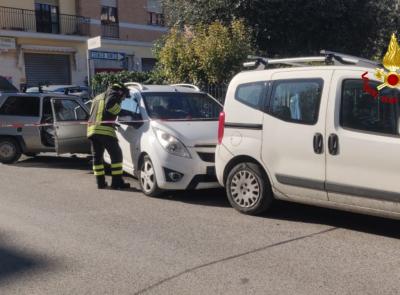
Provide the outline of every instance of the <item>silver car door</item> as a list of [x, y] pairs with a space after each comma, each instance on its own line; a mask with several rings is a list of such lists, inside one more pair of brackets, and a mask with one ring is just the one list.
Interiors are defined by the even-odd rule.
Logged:
[[86, 136], [87, 132], [87, 126], [88, 114], [85, 108], [81, 105], [76, 100], [67, 98], [52, 98], [51, 101], [54, 118], [56, 152], [59, 154], [70, 153], [90, 153], [90, 143]]

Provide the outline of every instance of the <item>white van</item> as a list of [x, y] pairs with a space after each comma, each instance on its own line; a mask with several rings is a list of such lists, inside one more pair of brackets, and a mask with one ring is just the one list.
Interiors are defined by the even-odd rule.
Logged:
[[[229, 86], [223, 112], [220, 116], [219, 143], [216, 152], [216, 172], [220, 184], [226, 187], [227, 195], [232, 206], [241, 212], [249, 214], [257, 214], [269, 209], [273, 198], [394, 218], [400, 218], [400, 170], [399, 89], [386, 87], [373, 97], [374, 89], [382, 83], [374, 75], [378, 63], [326, 51], [324, 56], [275, 60], [259, 58], [256, 62], [265, 68], [272, 64], [279, 64], [280, 68], [249, 71], [243, 72], [234, 77]], [[308, 62], [318, 62], [328, 64], [321, 66], [309, 66]]]

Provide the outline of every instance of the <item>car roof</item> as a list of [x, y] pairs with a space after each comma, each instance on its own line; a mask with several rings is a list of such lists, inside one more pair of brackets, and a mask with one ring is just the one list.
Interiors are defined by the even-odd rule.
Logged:
[[70, 95], [66, 95], [55, 93], [2, 93], [4, 94], [0, 95], [0, 98], [15, 97], [36, 97], [40, 98], [49, 97], [56, 99], [63, 99], [61, 98], [68, 99], [79, 100], [81, 99], [77, 96]]
[[260, 78], [276, 73], [289, 72], [304, 71], [308, 71], [318, 73], [318, 71], [324, 71], [331, 70], [329, 71], [340, 70], [346, 70], [357, 71], [370, 72], [374, 70], [370, 68], [365, 67], [355, 66], [327, 65], [329, 66], [309, 66], [289, 67], [258, 70], [253, 70], [243, 71], [237, 74], [234, 78], [236, 80], [244, 77], [248, 79], [260, 80]]
[[145, 93], [159, 92], [166, 93], [175, 93], [179, 92], [184, 93], [205, 93], [194, 88], [181, 86], [165, 85], [143, 85], [143, 86], [142, 90], [135, 86], [129, 86], [127, 87], [131, 90], [137, 90], [138, 92]]
[[[87, 89], [87, 87], [86, 86], [72, 85], [50, 85], [48, 86], [42, 86], [42, 90], [47, 91], [53, 91], [62, 88], [78, 88]], [[33, 87], [30, 87], [26, 90], [37, 90], [40, 88], [37, 86]]]

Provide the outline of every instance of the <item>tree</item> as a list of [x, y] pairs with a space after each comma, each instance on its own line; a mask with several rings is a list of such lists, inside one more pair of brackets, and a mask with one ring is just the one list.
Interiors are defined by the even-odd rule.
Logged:
[[242, 18], [251, 29], [253, 33], [254, 47], [262, 54], [270, 56], [289, 56], [317, 54], [322, 48], [367, 57], [380, 57], [385, 51], [391, 33], [396, 31], [399, 26], [398, 16], [399, 12], [398, 1], [386, 0], [305, 0], [231, 0], [163, 0], [165, 9], [167, 22], [172, 25], [191, 25], [199, 23], [208, 24], [217, 21], [228, 23], [235, 19]]
[[92, 88], [95, 94], [101, 93], [106, 90], [108, 86], [118, 82], [120, 83], [133, 82], [147, 83], [152, 77], [153, 73], [145, 72], [121, 71], [122, 72], [112, 73], [103, 72], [95, 75], [92, 80]]
[[155, 49], [155, 55], [158, 60], [158, 70], [161, 76], [165, 77], [168, 82], [175, 83], [188, 82], [198, 84], [216, 84], [227, 83], [241, 68], [241, 64], [251, 52], [251, 34], [242, 21], [234, 20], [228, 25], [224, 25], [220, 22], [214, 22], [209, 25], [204, 24], [200, 24], [182, 29], [176, 26], [164, 37]]

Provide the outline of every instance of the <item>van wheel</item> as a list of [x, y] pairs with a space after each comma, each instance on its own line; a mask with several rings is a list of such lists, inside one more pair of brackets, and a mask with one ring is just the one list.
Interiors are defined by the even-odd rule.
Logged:
[[16, 162], [21, 156], [21, 149], [18, 143], [15, 139], [11, 138], [1, 138], [0, 141], [0, 162], [6, 164], [11, 164]]
[[268, 179], [264, 174], [261, 168], [257, 164], [249, 162], [241, 163], [235, 166], [230, 172], [226, 181], [226, 189], [229, 202], [234, 208], [244, 214], [255, 215], [262, 213], [269, 209], [273, 200], [273, 196], [271, 186]]
[[148, 196], [155, 197], [161, 194], [162, 191], [159, 188], [157, 184], [157, 180], [156, 178], [154, 166], [149, 156], [145, 155], [143, 160], [140, 166], [139, 177], [139, 181], [140, 187], [143, 193]]

